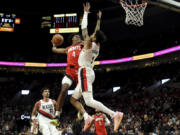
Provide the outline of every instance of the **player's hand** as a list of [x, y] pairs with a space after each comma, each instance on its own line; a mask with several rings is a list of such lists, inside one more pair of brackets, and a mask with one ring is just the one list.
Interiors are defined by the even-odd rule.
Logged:
[[32, 123], [37, 126], [38, 125], [38, 121], [35, 119], [36, 120], [32, 120]]
[[55, 47], [57, 46], [52, 42], [52, 41], [51, 39], [52, 46]]
[[33, 135], [37, 135], [38, 133], [38, 121], [37, 120], [33, 120], [31, 124], [31, 132]]
[[98, 19], [101, 19], [102, 14], [103, 13], [99, 10], [97, 14]]
[[85, 2], [87, 3], [83, 4], [84, 10], [84, 12], [89, 12], [90, 7], [90, 3], [89, 2]]

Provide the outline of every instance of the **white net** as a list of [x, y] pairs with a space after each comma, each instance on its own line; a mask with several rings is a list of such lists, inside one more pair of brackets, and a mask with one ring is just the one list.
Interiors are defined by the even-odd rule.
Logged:
[[144, 12], [146, 8], [147, 4], [147, 2], [143, 1], [141, 1], [143, 2], [139, 4], [139, 0], [120, 0], [120, 2], [126, 13], [126, 16], [125, 23], [129, 25], [132, 24], [130, 25], [142, 26], [144, 24], [143, 20]]

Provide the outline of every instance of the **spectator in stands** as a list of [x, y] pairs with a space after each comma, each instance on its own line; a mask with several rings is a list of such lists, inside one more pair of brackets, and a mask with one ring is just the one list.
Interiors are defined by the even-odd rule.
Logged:
[[141, 129], [143, 134], [141, 135], [152, 135], [153, 131], [153, 123], [149, 118], [147, 114], [145, 114], [144, 117], [143, 121], [142, 119]]

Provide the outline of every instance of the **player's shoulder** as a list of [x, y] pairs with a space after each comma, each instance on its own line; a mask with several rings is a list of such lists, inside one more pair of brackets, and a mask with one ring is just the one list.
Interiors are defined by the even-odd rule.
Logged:
[[55, 99], [51, 99], [51, 101], [56, 102], [56, 100]]
[[96, 46], [98, 44], [95, 42], [90, 43], [93, 45], [91, 46]]
[[65, 49], [68, 49], [74, 46], [75, 45], [70, 45]]
[[100, 43], [92, 42], [92, 47], [97, 48], [99, 48], [100, 47]]
[[81, 43], [77, 44], [77, 46], [83, 47], [83, 45], [84, 44]]
[[42, 100], [38, 100], [38, 101], [35, 102], [37, 103], [41, 103]]
[[56, 104], [56, 100], [53, 99], [49, 99], [55, 104]]
[[39, 101], [36, 101], [35, 105], [38, 106], [42, 105], [41, 104], [41, 100], [37, 100]]
[[101, 114], [105, 119], [106, 115], [106, 114], [103, 113]]

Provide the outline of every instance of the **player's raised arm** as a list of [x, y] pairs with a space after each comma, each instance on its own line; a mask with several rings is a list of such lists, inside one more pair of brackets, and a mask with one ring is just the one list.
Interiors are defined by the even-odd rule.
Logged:
[[90, 3], [86, 2], [88, 3], [83, 4], [84, 10], [84, 12], [83, 17], [81, 25], [83, 40], [84, 40], [88, 37], [89, 37], [87, 28], [88, 22], [88, 16], [90, 7]]
[[57, 53], [66, 54], [67, 53], [67, 49], [65, 48], [57, 48], [52, 42], [53, 47], [52, 48], [52, 52]]
[[96, 31], [100, 30], [101, 19], [102, 13], [100, 10], [97, 14], [97, 21], [96, 26], [94, 32], [95, 34], [96, 32]]
[[97, 19], [98, 17], [96, 25], [94, 32], [90, 37], [88, 36], [87, 35], [85, 39], [84, 40], [84, 49], [90, 49], [91, 47], [92, 41], [94, 41], [96, 37], [95, 38], [96, 32], [100, 30], [100, 26], [102, 13], [100, 10], [97, 14]]
[[64, 41], [64, 37], [60, 34], [55, 34], [52, 38], [51, 42], [52, 44], [52, 51], [55, 53], [59, 53], [66, 54], [67, 53], [67, 49], [65, 48], [57, 48], [57, 46], [61, 46], [62, 45]]

